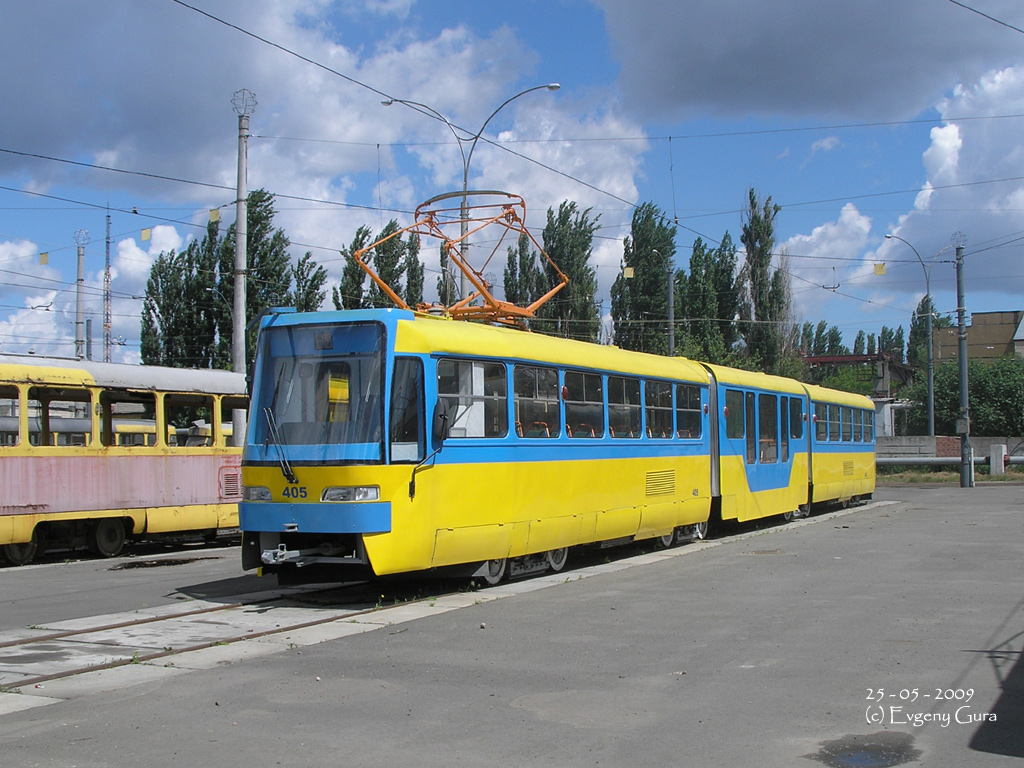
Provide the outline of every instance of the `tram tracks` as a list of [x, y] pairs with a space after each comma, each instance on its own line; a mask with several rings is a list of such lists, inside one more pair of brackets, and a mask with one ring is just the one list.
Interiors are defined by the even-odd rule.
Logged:
[[327, 590], [213, 605], [207, 604], [184, 610], [175, 606], [143, 616], [120, 614], [33, 626], [15, 633], [0, 634], [0, 692], [40, 688], [46, 683], [87, 673], [141, 664], [152, 665], [164, 660], [168, 667], [175, 666], [172, 659], [216, 648], [286, 636], [337, 622], [347, 622], [340, 635], [377, 628], [389, 621], [382, 616], [374, 616], [401, 606], [413, 606], [428, 602], [432, 605], [446, 596], [395, 598], [393, 603], [384, 604], [384, 598], [368, 605], [365, 596], [356, 593], [346, 600], [318, 600], [317, 595], [339, 593], [339, 587]]

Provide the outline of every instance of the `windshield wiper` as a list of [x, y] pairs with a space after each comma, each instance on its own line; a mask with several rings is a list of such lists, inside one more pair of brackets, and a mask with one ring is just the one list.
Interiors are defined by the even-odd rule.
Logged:
[[283, 475], [290, 484], [297, 484], [298, 480], [286, 456], [272, 409], [267, 406], [264, 411], [268, 426], [268, 436], [278, 450], [280, 467]]

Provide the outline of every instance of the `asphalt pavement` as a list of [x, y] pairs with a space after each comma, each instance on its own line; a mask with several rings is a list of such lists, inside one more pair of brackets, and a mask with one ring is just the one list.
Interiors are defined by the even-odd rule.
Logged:
[[[1024, 485], [985, 482], [970, 490], [947, 486], [881, 488], [869, 505], [733, 536], [383, 611], [367, 622], [341, 619], [267, 642], [209, 649], [193, 659], [123, 666], [0, 695], [0, 765], [11, 768], [203, 765], [216, 766], [417, 766], [809, 766], [1022, 766], [1024, 744]], [[194, 585], [159, 583], [147, 594], [144, 574], [134, 588], [74, 598], [81, 581], [65, 585], [80, 614], [137, 608], [131, 601], [174, 602], [190, 591], [215, 599], [266, 587], [239, 574], [237, 562], [227, 555], [208, 558]], [[35, 598], [55, 617], [61, 606], [58, 564], [25, 571], [0, 570], [0, 604], [4, 616], [31, 615], [30, 575], [50, 586]], [[0, 618], [2, 630], [18, 619]]]

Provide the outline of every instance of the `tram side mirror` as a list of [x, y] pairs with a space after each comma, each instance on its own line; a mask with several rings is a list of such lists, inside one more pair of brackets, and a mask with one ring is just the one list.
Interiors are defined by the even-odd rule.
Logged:
[[434, 408], [432, 423], [432, 431], [434, 438], [438, 443], [442, 443], [449, 437], [451, 424], [450, 413], [450, 403], [443, 399], [438, 399]]

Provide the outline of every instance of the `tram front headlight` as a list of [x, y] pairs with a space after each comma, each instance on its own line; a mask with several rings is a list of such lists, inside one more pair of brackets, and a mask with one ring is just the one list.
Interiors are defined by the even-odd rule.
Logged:
[[325, 488], [322, 494], [321, 501], [326, 502], [376, 501], [380, 499], [379, 486], [355, 486], [353, 487], [329, 487]]
[[243, 501], [272, 501], [272, 496], [270, 489], [264, 486], [243, 486]]

